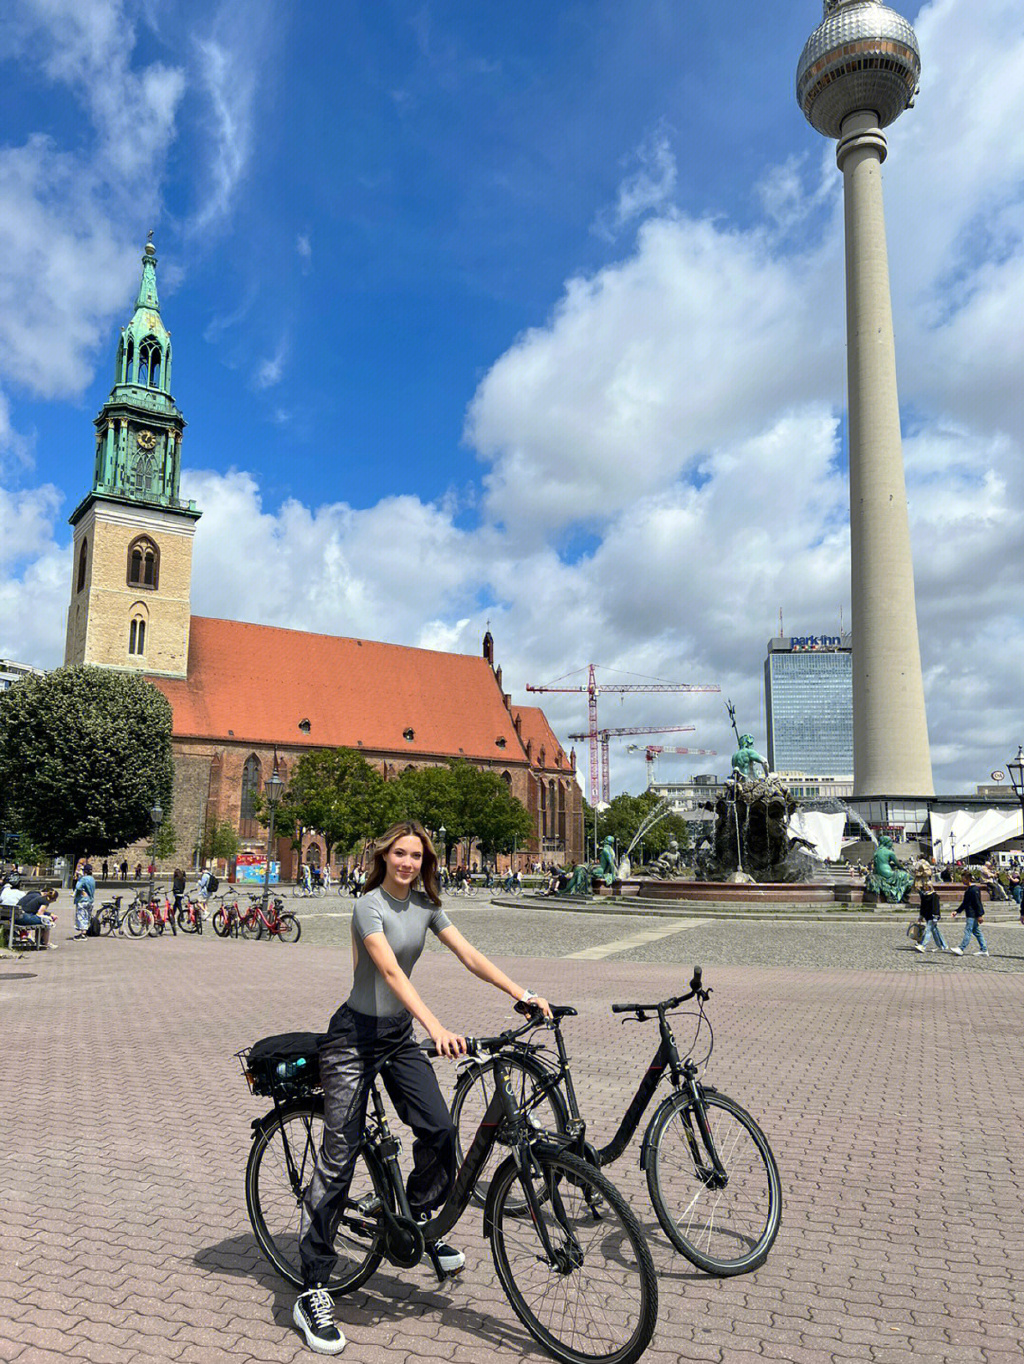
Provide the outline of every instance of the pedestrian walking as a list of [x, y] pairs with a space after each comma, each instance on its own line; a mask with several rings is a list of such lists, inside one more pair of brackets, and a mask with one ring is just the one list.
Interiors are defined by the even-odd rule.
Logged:
[[128, 881], [129, 865], [127, 858], [120, 863], [120, 878], [122, 882]]
[[914, 949], [924, 954], [929, 936], [932, 937], [938, 949], [943, 952], [950, 951], [942, 936], [938, 923], [940, 912], [939, 898], [930, 875], [925, 877], [920, 889], [920, 917], [924, 926], [921, 942]]
[[74, 939], [82, 939], [86, 938], [94, 905], [96, 886], [91, 864], [87, 861], [82, 864], [81, 873], [76, 881], [73, 893], [73, 901], [75, 921]]
[[957, 955], [962, 955], [974, 936], [979, 944], [975, 954], [988, 956], [989, 952], [982, 931], [981, 924], [985, 911], [979, 887], [973, 883], [970, 872], [964, 871], [960, 877], [965, 889], [961, 903], [953, 913], [954, 917], [962, 911], [965, 915], [965, 928], [963, 938], [959, 947], [954, 947], [950, 950]]
[[108, 878], [108, 862], [105, 858], [102, 863], [102, 878], [105, 882]]
[[175, 868], [172, 879], [173, 908], [176, 915], [181, 911], [183, 898], [186, 886], [186, 878], [183, 869], [179, 868]]
[[[346, 1342], [334, 1319], [334, 1305], [327, 1288], [336, 1260], [334, 1238], [363, 1136], [370, 1085], [386, 1061], [381, 1077], [401, 1120], [413, 1129], [412, 1168], [406, 1189], [413, 1214], [423, 1221], [447, 1199], [455, 1174], [455, 1130], [434, 1071], [412, 1033], [414, 1017], [427, 1030], [439, 1055], [456, 1057], [466, 1052], [465, 1038], [443, 1026], [411, 984], [410, 975], [423, 950], [429, 928], [471, 973], [521, 1002], [532, 1001], [550, 1018], [549, 1004], [514, 982], [478, 951], [453, 926], [442, 908], [436, 855], [425, 829], [416, 821], [402, 821], [388, 830], [374, 847], [372, 867], [352, 917], [354, 969], [351, 994], [332, 1017], [320, 1053], [320, 1076], [324, 1094], [324, 1127], [314, 1173], [303, 1199], [299, 1243], [304, 1285], [294, 1305], [293, 1320], [313, 1351], [338, 1354]], [[441, 1269], [454, 1273], [466, 1263], [462, 1252], [438, 1240], [432, 1247]]]

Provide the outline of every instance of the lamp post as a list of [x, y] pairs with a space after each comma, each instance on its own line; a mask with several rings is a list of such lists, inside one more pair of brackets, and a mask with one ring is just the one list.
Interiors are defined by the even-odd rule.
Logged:
[[154, 896], [154, 887], [156, 844], [159, 827], [163, 819], [163, 810], [157, 798], [150, 812], [153, 829], [148, 892], [148, 903], [152, 904]]
[[1013, 789], [1021, 805], [1022, 821], [1022, 851], [1024, 851], [1024, 746], [1019, 745], [1017, 754], [1015, 759], [1007, 764], [1008, 771]]
[[275, 748], [273, 770], [264, 787], [269, 809], [269, 818], [267, 852], [264, 889], [262, 901], [262, 910], [265, 918], [267, 912], [272, 856], [276, 807], [282, 793], [284, 783], [279, 774], [278, 756]]

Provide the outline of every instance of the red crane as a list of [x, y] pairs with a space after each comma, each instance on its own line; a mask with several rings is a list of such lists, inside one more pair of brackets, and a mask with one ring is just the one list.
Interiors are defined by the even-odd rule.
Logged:
[[[703, 756], [717, 756], [717, 751], [679, 747], [669, 747], [657, 745], [648, 745], [644, 748], [647, 767], [647, 784], [649, 789], [654, 783], [655, 775], [655, 767], [657, 755], [664, 753], [673, 754]], [[627, 751], [638, 751], [642, 745], [629, 745]]]
[[[597, 736], [600, 752], [601, 780], [601, 800], [608, 801], [610, 793], [610, 773], [609, 750], [610, 738], [627, 735], [658, 734], [684, 732], [692, 732], [695, 727], [690, 725], [678, 726], [651, 726], [604, 728], [597, 731]], [[588, 740], [590, 736], [585, 733], [575, 733], [568, 736], [571, 741]]]
[[586, 692], [588, 699], [588, 732], [590, 763], [590, 800], [594, 806], [609, 799], [610, 789], [607, 766], [602, 771], [600, 766], [597, 698], [600, 692], [630, 693], [685, 692], [720, 692], [718, 685], [697, 685], [648, 682], [633, 684], [598, 684], [595, 674], [595, 665], [591, 663], [588, 667], [588, 680], [586, 685], [574, 686], [525, 686], [528, 692], [553, 692], [557, 693]]

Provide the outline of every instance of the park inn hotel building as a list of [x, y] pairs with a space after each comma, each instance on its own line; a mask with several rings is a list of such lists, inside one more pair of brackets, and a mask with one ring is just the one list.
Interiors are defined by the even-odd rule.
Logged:
[[807, 799], [850, 796], [853, 786], [852, 641], [849, 634], [774, 638], [769, 641], [764, 668], [764, 680], [768, 759], [771, 770], [783, 775], [795, 797]]
[[[158, 303], [155, 247], [147, 243], [134, 313], [118, 339], [114, 389], [96, 418], [93, 485], [70, 518], [74, 531], [71, 591], [64, 662], [142, 672], [165, 694], [173, 711], [175, 862], [186, 865], [207, 828], [226, 821], [238, 831], [241, 852], [265, 850], [266, 833], [254, 818], [253, 803], [276, 759], [283, 780], [304, 752], [344, 746], [361, 752], [387, 779], [409, 768], [436, 765], [457, 757], [500, 775], [534, 818], [535, 834], [517, 855], [524, 865], [537, 859], [560, 863], [583, 859], [583, 805], [573, 752], [566, 754], [540, 708], [515, 705], [504, 690], [489, 631], [478, 656], [461, 655], [232, 621], [198, 618], [191, 615], [192, 548], [202, 511], [179, 496], [184, 419], [171, 394], [172, 346]], [[304, 839], [301, 858], [318, 865], [324, 858], [323, 840], [312, 833]], [[275, 849], [284, 878], [295, 875], [297, 859], [287, 839]]]

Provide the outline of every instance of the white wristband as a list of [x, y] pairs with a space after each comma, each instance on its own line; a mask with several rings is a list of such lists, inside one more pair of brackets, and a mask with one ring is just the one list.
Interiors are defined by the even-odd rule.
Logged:
[[529, 1002], [537, 998], [537, 997], [531, 990], [527, 990], [521, 998], [519, 1002]]

